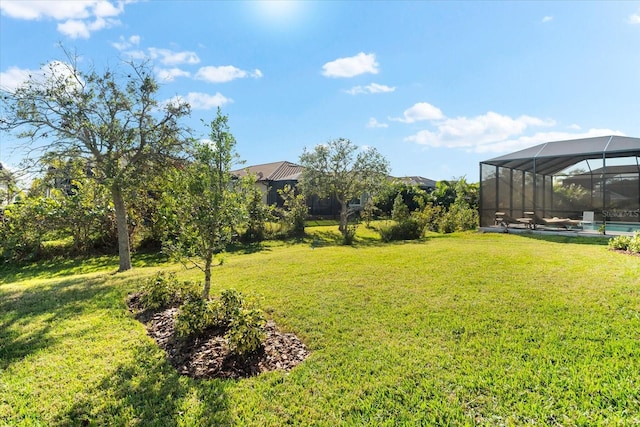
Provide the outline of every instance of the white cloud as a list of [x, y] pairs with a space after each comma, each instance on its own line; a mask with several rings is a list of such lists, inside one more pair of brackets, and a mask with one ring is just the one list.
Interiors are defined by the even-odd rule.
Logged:
[[133, 35], [126, 39], [121, 35], [118, 42], [113, 42], [112, 45], [115, 48], [120, 51], [123, 51], [139, 45], [141, 38], [137, 35]]
[[231, 81], [240, 78], [252, 77], [255, 78], [261, 78], [263, 75], [261, 71], [257, 69], [251, 72], [245, 71], [230, 65], [226, 66], [208, 66], [200, 68], [194, 77], [199, 80], [203, 80], [212, 83], [222, 83]]
[[[437, 124], [435, 130], [422, 130], [411, 136], [405, 138], [405, 140], [432, 147], [458, 148], [478, 152], [497, 152], [509, 150], [527, 143], [524, 136], [520, 136], [528, 129], [532, 127], [547, 127], [556, 125], [555, 121], [548, 119], [542, 119], [525, 115], [515, 118], [493, 112], [470, 118], [465, 117], [447, 118]], [[546, 133], [543, 141], [550, 141]]]
[[188, 77], [192, 74], [190, 72], [183, 70], [179, 68], [157, 68], [155, 71], [157, 76], [160, 81], [165, 82], [170, 82], [174, 81], [177, 77]]
[[366, 126], [368, 128], [388, 128], [388, 124], [379, 122], [374, 118], [370, 118]]
[[636, 13], [629, 16], [628, 21], [631, 24], [635, 24], [640, 25], [640, 12], [638, 13]]
[[386, 93], [395, 91], [396, 88], [388, 86], [375, 83], [371, 83], [370, 85], [362, 86], [355, 86], [348, 90], [343, 91], [351, 95], [364, 94]]
[[322, 65], [323, 70], [322, 74], [327, 77], [338, 78], [347, 78], [367, 73], [376, 74], [379, 72], [378, 67], [379, 65], [376, 61], [374, 53], [366, 54], [361, 52], [352, 57], [340, 58]]
[[124, 5], [131, 1], [119, 1], [115, 2], [104, 0], [70, 1], [38, 1], [4, 0], [0, 3], [0, 9], [3, 14], [16, 19], [31, 20], [50, 19], [56, 21], [60, 21], [57, 26], [58, 31], [72, 38], [89, 38], [92, 32], [115, 26], [121, 23], [115, 18], [124, 12]]
[[545, 16], [544, 18], [543, 16], [542, 23], [547, 23], [553, 21], [554, 17], [552, 16]]
[[196, 53], [189, 51], [178, 51], [178, 52], [167, 49], [155, 48], [149, 48], [148, 50], [150, 58], [154, 60], [158, 59], [162, 64], [167, 65], [191, 64], [191, 65], [199, 63], [200, 59]]
[[70, 65], [59, 61], [52, 61], [49, 63], [44, 65], [39, 69], [34, 70], [30, 69], [23, 69], [16, 67], [11, 67], [5, 72], [0, 73], [0, 83], [2, 90], [6, 90], [12, 92], [25, 83], [30, 80], [37, 83], [42, 83], [48, 78], [53, 76], [60, 77], [71, 76]]
[[222, 106], [233, 102], [232, 98], [228, 98], [218, 92], [214, 95], [197, 92], [189, 92], [186, 97], [181, 96], [177, 96], [165, 101], [165, 104], [180, 102], [187, 102], [193, 110], [208, 110]]
[[57, 28], [59, 32], [73, 38], [89, 38], [92, 32], [98, 31], [106, 28], [110, 28], [119, 25], [120, 21], [113, 19], [99, 17], [92, 21], [72, 20], [68, 20], [57, 25]]
[[0, 89], [12, 92], [28, 80], [29, 76], [37, 73], [41, 73], [41, 70], [36, 70], [22, 69], [15, 67], [11, 67], [5, 72], [0, 72]]
[[425, 102], [416, 103], [416, 104], [403, 112], [403, 117], [399, 118], [389, 118], [392, 120], [401, 122], [406, 123], [413, 123], [419, 121], [424, 121], [428, 120], [430, 121], [443, 119], [444, 115], [440, 109], [430, 104]]

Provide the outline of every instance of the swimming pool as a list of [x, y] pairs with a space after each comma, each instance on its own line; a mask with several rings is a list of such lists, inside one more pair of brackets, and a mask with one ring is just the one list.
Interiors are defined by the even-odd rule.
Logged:
[[[628, 232], [640, 231], [640, 222], [626, 222], [606, 221], [606, 231]], [[602, 225], [602, 222], [596, 222], [589, 224], [583, 224], [583, 230], [589, 230], [598, 231], [600, 226]]]

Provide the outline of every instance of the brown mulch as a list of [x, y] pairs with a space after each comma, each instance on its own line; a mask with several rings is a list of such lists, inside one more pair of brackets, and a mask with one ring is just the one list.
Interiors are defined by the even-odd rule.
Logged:
[[627, 255], [632, 256], [640, 257], [640, 253], [628, 251], [629, 250], [615, 249], [609, 249], [612, 251]]
[[194, 378], [244, 378], [275, 370], [288, 371], [305, 360], [310, 353], [294, 333], [281, 333], [273, 321], [268, 321], [265, 327], [266, 335], [262, 348], [251, 354], [242, 357], [231, 353], [223, 336], [225, 331], [219, 329], [209, 330], [199, 337], [179, 338], [174, 334], [175, 315], [178, 309], [174, 307], [155, 312], [141, 309], [139, 293], [128, 296], [127, 305], [136, 318], [145, 325], [147, 332], [166, 353], [168, 359], [179, 373]]

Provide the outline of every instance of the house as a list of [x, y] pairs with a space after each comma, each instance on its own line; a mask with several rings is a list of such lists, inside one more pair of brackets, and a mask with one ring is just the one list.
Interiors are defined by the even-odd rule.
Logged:
[[263, 202], [268, 205], [275, 205], [281, 208], [283, 201], [278, 191], [288, 185], [295, 187], [299, 180], [303, 167], [299, 165], [286, 161], [276, 162], [256, 165], [247, 167], [240, 170], [232, 171], [232, 174], [238, 177], [242, 177], [249, 174], [256, 176], [256, 184], [263, 196]]
[[406, 184], [411, 186], [415, 186], [427, 192], [433, 191], [436, 187], [436, 181], [426, 178], [419, 176], [406, 176], [408, 177], [395, 178]]
[[[232, 172], [235, 176], [240, 177], [252, 174], [257, 178], [256, 184], [263, 196], [263, 202], [269, 205], [282, 206], [283, 200], [277, 191], [288, 185], [296, 187], [303, 171], [303, 166], [287, 161], [275, 162], [250, 166]], [[340, 205], [334, 197], [322, 198], [313, 196], [307, 200], [310, 215], [317, 217], [329, 217], [338, 216], [340, 211]], [[437, 186], [435, 181], [419, 176], [398, 178], [390, 177], [388, 179], [398, 179], [410, 185], [415, 185], [424, 190], [430, 192]], [[363, 206], [366, 200], [364, 195], [360, 200], [353, 200], [349, 205], [356, 208]]]

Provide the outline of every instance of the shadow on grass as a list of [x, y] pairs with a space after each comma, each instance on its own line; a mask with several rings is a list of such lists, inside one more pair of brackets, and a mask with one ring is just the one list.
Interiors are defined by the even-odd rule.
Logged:
[[[75, 275], [103, 271], [117, 271], [119, 265], [119, 261], [117, 255], [103, 255], [99, 256], [66, 258], [61, 257], [48, 260], [44, 260], [30, 263], [10, 263], [0, 264], [0, 284], [32, 279], [36, 278], [41, 279], [45, 279]], [[133, 267], [143, 267], [161, 264], [167, 261], [167, 257], [163, 254], [159, 253], [137, 253], [132, 256], [132, 263]]]
[[563, 235], [547, 235], [537, 234], [533, 232], [528, 233], [518, 233], [517, 236], [531, 239], [556, 243], [565, 243], [589, 245], [607, 246], [610, 237], [591, 237]]
[[250, 243], [237, 243], [229, 245], [226, 249], [226, 252], [231, 253], [242, 255], [243, 254], [252, 254], [267, 251], [271, 251], [271, 249], [263, 245], [262, 242], [254, 242]]
[[[27, 356], [57, 343], [59, 339], [51, 337], [50, 330], [56, 322], [76, 316], [86, 310], [97, 307], [101, 308], [108, 305], [117, 306], [121, 300], [112, 287], [107, 285], [105, 277], [90, 278], [82, 278], [66, 280], [54, 285], [33, 286], [24, 291], [0, 292], [0, 370], [6, 369], [10, 364]], [[85, 304], [89, 300], [100, 301], [99, 305]], [[112, 298], [107, 297], [109, 293], [114, 294]]]
[[195, 425], [221, 426], [230, 425], [226, 388], [232, 385], [231, 381], [215, 380], [195, 381], [179, 375], [158, 350], [154, 343], [143, 343], [131, 352], [135, 354], [132, 360], [120, 365], [94, 387], [88, 390], [69, 408], [56, 416], [55, 424], [62, 426], [105, 425], [129, 425], [160, 426]]
[[[217, 380], [205, 381], [195, 381], [179, 375], [156, 344], [148, 340], [143, 340], [124, 354], [131, 356], [114, 366], [111, 371], [96, 379], [96, 384], [90, 384], [57, 414], [50, 414], [54, 425], [69, 426], [100, 425], [152, 425], [165, 426], [186, 425], [230, 425], [226, 388], [233, 386], [233, 382]], [[82, 277], [62, 279], [54, 283], [31, 284], [22, 289], [0, 290], [0, 372], [7, 370], [11, 365], [39, 352], [46, 353], [49, 349], [61, 345], [67, 337], [60, 330], [59, 323], [79, 318], [93, 310], [111, 310], [124, 313], [124, 295], [126, 286], [114, 285], [113, 276], [105, 274], [95, 277]], [[80, 328], [73, 332], [75, 339], [81, 335], [94, 333], [92, 326], [88, 323], [86, 330]]]

